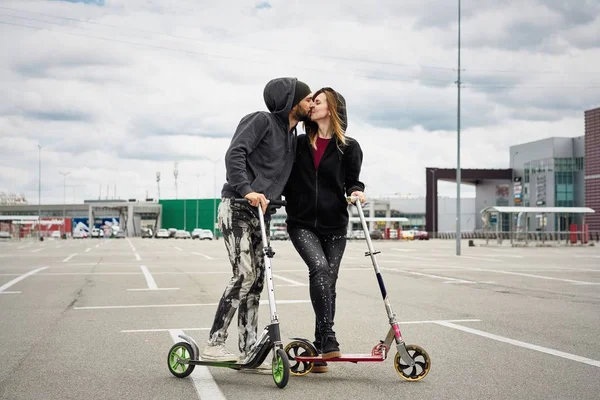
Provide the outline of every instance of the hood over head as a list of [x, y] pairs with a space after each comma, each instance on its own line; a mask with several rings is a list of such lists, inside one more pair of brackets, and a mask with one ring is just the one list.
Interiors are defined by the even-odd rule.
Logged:
[[293, 106], [294, 97], [296, 86], [297, 78], [291, 77], [274, 78], [266, 84], [263, 93], [263, 97], [268, 110], [284, 122], [287, 127], [288, 124], [288, 116]]

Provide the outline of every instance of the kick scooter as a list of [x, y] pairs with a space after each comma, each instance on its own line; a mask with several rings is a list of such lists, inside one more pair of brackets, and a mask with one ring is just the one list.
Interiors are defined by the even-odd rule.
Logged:
[[[253, 346], [245, 359], [237, 362], [202, 361], [199, 357], [199, 347], [193, 338], [184, 334], [178, 336], [185, 341], [174, 344], [168, 352], [168, 368], [173, 375], [179, 378], [185, 378], [192, 373], [196, 365], [219, 367], [225, 367], [238, 370], [256, 368], [262, 364], [271, 350], [273, 351], [272, 366], [272, 375], [275, 383], [279, 388], [283, 388], [287, 385], [290, 373], [289, 361], [284, 351], [280, 336], [279, 320], [277, 316], [271, 265], [271, 259], [275, 254], [267, 239], [263, 211], [259, 205], [258, 210], [260, 223], [265, 267], [265, 278], [267, 282], [271, 323], [265, 327], [262, 333]], [[284, 206], [286, 201], [280, 201], [270, 200], [268, 206]], [[248, 204], [248, 199], [234, 199], [233, 203]]]
[[397, 351], [394, 361], [395, 370], [404, 379], [410, 381], [418, 381], [422, 379], [428, 374], [431, 364], [429, 355], [424, 349], [416, 345], [406, 345], [400, 331], [399, 325], [390, 304], [376, 256], [380, 252], [374, 250], [365, 219], [361, 203], [357, 198], [353, 197], [347, 199], [354, 202], [357, 208], [369, 251], [364, 256], [370, 256], [388, 316], [390, 328], [385, 339], [376, 344], [370, 354], [344, 354], [340, 357], [323, 360], [321, 356], [311, 341], [301, 338], [290, 338], [294, 340], [286, 346], [285, 350], [291, 365], [291, 374], [298, 376], [302, 376], [311, 372], [315, 362], [319, 361], [334, 362], [381, 362], [386, 359], [393, 343], [394, 343]]

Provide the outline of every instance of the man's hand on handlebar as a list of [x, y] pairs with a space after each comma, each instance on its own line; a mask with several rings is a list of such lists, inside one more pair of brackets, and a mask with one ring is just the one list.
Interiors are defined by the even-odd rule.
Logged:
[[268, 204], [268, 201], [265, 196], [261, 193], [253, 192], [249, 192], [245, 197], [253, 207], [257, 207], [260, 205], [263, 211], [263, 213], [266, 213], [267, 208]]

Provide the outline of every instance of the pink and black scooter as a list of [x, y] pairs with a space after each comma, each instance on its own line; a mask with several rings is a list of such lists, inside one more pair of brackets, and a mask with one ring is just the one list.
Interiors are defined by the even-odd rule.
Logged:
[[416, 345], [408, 345], [404, 342], [396, 316], [392, 310], [384, 284], [376, 256], [380, 252], [374, 250], [360, 201], [356, 198], [349, 198], [348, 201], [353, 201], [357, 208], [369, 251], [364, 256], [370, 256], [388, 316], [390, 327], [385, 340], [380, 340], [373, 348], [370, 354], [344, 354], [340, 357], [323, 360], [311, 341], [301, 338], [294, 338], [285, 348], [285, 352], [290, 362], [290, 371], [292, 375], [302, 376], [311, 372], [315, 362], [324, 361], [328, 363], [337, 362], [350, 362], [354, 363], [365, 362], [381, 362], [386, 360], [392, 345], [395, 344], [397, 353], [394, 358], [394, 366], [397, 373], [404, 379], [410, 381], [418, 381], [424, 378], [429, 372], [431, 365], [430, 357], [424, 349]]

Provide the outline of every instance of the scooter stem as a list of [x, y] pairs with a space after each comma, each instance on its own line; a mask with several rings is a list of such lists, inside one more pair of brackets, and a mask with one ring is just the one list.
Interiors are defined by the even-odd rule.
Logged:
[[261, 228], [261, 234], [263, 246], [263, 253], [265, 268], [265, 276], [267, 283], [268, 294], [270, 311], [271, 323], [279, 323], [276, 309], [272, 270], [270, 256], [268, 255], [272, 254], [269, 244], [267, 240], [266, 231], [266, 226], [264, 218], [264, 214], [261, 206], [259, 204], [258, 211]]

